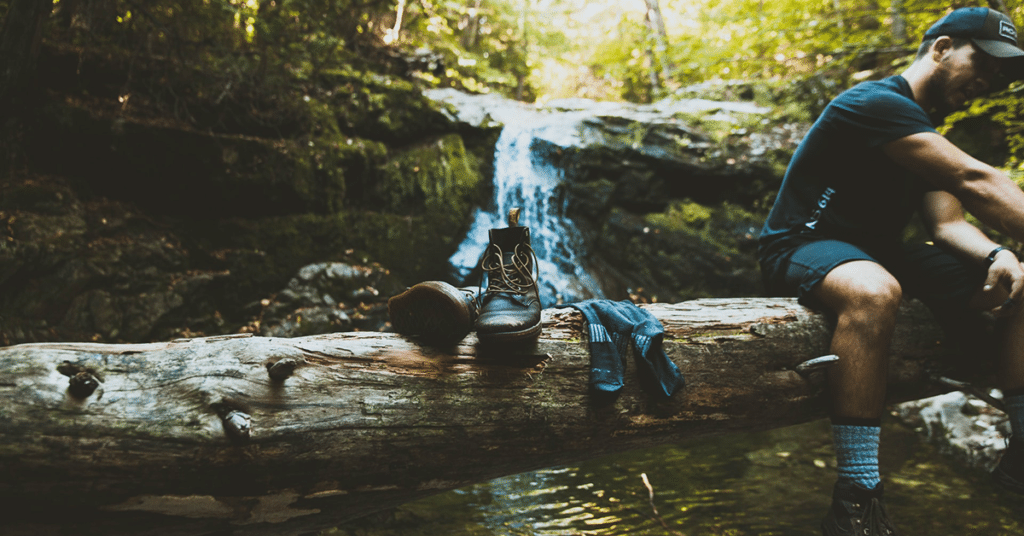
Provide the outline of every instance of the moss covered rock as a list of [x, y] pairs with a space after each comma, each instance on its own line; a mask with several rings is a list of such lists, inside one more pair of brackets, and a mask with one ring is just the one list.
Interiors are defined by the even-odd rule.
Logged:
[[[0, 244], [0, 282], [7, 290], [0, 302], [0, 343], [59, 340], [141, 341], [242, 330], [258, 316], [260, 300], [282, 288], [302, 266], [324, 262], [375, 263], [408, 283], [446, 277], [447, 260], [470, 223], [473, 207], [485, 200], [489, 162], [468, 150], [449, 122], [439, 126], [427, 119], [414, 126], [414, 113], [403, 115], [402, 137], [423, 136], [415, 142], [397, 146], [351, 134], [337, 121], [345, 114], [327, 101], [311, 99], [303, 103], [315, 126], [302, 136], [284, 140], [202, 132], [176, 125], [123, 117], [76, 104], [54, 103], [41, 109], [25, 138], [31, 173], [2, 182], [0, 217], [7, 224], [6, 241]], [[403, 89], [387, 95], [397, 108]]]
[[279, 140], [197, 132], [189, 129], [102, 115], [82, 107], [54, 104], [41, 111], [27, 135], [26, 148], [35, 171], [79, 179], [98, 194], [136, 203], [151, 211], [174, 215], [200, 215], [214, 213], [226, 216], [252, 216], [309, 212], [331, 212], [344, 203], [346, 170], [351, 166], [355, 170], [371, 169], [382, 157], [385, 151], [380, 143], [338, 137], [292, 140]]
[[349, 70], [322, 73], [320, 84], [328, 89], [319, 96], [335, 114], [340, 131], [395, 145], [407, 143], [442, 132], [451, 132], [455, 127], [438, 108], [436, 104], [422, 95], [409, 81], [387, 75]]
[[675, 202], [664, 212], [639, 215], [617, 207], [597, 230], [591, 231], [596, 246], [592, 251], [591, 260], [600, 272], [601, 279], [615, 281], [620, 293], [625, 290], [626, 296], [612, 295], [616, 298], [628, 297], [638, 301], [675, 302], [690, 299], [709, 297], [757, 296], [763, 293], [758, 268], [754, 254], [756, 235], [763, 218], [734, 205], [726, 204], [710, 207], [684, 200]]

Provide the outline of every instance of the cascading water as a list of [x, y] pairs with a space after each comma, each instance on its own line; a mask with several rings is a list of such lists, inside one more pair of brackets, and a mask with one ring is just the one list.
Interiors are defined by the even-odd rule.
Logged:
[[[504, 99], [496, 95], [468, 95], [450, 88], [425, 91], [426, 95], [439, 102], [453, 105], [457, 110], [451, 119], [476, 127], [500, 123], [504, 125], [494, 154], [494, 181], [495, 197], [491, 206], [477, 211], [474, 224], [457, 251], [449, 260], [455, 278], [468, 286], [479, 282], [471, 276], [489, 242], [488, 229], [507, 227], [506, 216], [510, 208], [521, 207], [520, 225], [531, 227], [532, 245], [538, 257], [540, 293], [543, 307], [604, 296], [600, 286], [586, 272], [587, 252], [578, 232], [565, 213], [564, 172], [535, 150], [538, 143], [546, 147], [584, 147], [591, 143], [601, 143], [604, 137], [589, 126], [588, 122], [601, 123], [602, 118], [614, 118], [638, 125], [676, 125], [679, 114], [701, 114], [709, 121], [735, 122], [731, 114], [762, 114], [769, 111], [750, 102], [724, 102], [699, 99], [669, 99], [650, 105], [590, 101], [586, 99], [565, 99], [538, 107]], [[662, 146], [650, 145], [633, 148], [654, 158], [672, 158]], [[682, 127], [679, 133], [680, 139], [689, 139], [690, 134]]]
[[522, 209], [519, 224], [530, 228], [532, 246], [537, 256], [539, 270], [538, 283], [543, 307], [595, 297], [602, 297], [600, 289], [585, 272], [579, 257], [582, 253], [582, 242], [577, 231], [565, 214], [565, 201], [560, 189], [564, 179], [564, 172], [551, 164], [531, 149], [539, 127], [536, 121], [507, 122], [496, 145], [494, 160], [494, 205], [490, 210], [478, 209], [471, 229], [449, 262], [463, 281], [469, 277], [489, 243], [488, 229], [506, 227], [508, 210], [518, 207]]

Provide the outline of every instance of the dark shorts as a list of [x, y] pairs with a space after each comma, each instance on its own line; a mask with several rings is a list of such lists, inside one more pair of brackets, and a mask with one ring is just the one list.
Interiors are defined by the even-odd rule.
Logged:
[[986, 277], [986, 270], [979, 265], [965, 261], [942, 248], [931, 244], [918, 243], [880, 250], [869, 250], [838, 240], [818, 240], [807, 242], [761, 262], [762, 272], [768, 292], [777, 296], [796, 296], [801, 304], [816, 309], [825, 309], [813, 293], [816, 287], [832, 269], [844, 263], [857, 260], [873, 261], [887, 269], [900, 283], [905, 297], [919, 299], [937, 313], [948, 313], [965, 310], [972, 296], [979, 291]]

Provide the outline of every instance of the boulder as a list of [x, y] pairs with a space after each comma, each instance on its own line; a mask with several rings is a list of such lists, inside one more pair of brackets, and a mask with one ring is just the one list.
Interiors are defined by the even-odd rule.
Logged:
[[998, 462], [1010, 433], [1009, 425], [1005, 414], [979, 398], [957, 391], [894, 405], [893, 415], [923, 435], [943, 452], [968, 467], [991, 471]]
[[261, 335], [269, 337], [292, 337], [351, 331], [383, 331], [389, 326], [386, 300], [404, 289], [400, 282], [380, 265], [359, 266], [336, 262], [314, 264], [303, 267], [284, 289], [268, 299], [260, 300], [261, 309], [257, 326]]

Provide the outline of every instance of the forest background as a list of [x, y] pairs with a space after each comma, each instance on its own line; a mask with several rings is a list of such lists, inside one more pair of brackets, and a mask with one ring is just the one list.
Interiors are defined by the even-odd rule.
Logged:
[[[473, 92], [496, 92], [530, 102], [569, 97], [651, 102], [681, 87], [717, 79], [786, 81], [826, 72], [839, 81], [836, 92], [857, 79], [857, 73], [911, 53], [929, 25], [952, 8], [986, 4], [1020, 21], [1024, 10], [1014, 1], [858, 0], [635, 0], [624, 2], [597, 0], [180, 0], [2, 0], [0, 8], [5, 14], [2, 47], [6, 95], [15, 75], [38, 51], [40, 41], [80, 48], [80, 52], [121, 53], [182, 63], [204, 75], [204, 86], [194, 91], [215, 93], [217, 103], [244, 96], [246, 91], [274, 93], [283, 101], [290, 94], [309, 95], [305, 85], [331, 71], [374, 70], [400, 62], [421, 86], [453, 86]], [[123, 108], [142, 108], [125, 92]]]
[[[645, 103], [696, 96], [754, 101], [773, 111], [753, 129], [810, 123], [830, 99], [857, 82], [899, 72], [909, 62], [926, 28], [952, 8], [984, 4], [1007, 13], [1021, 26], [1024, 7], [1016, 1], [844, 0], [0, 0], [0, 343], [87, 339], [122, 342], [265, 328], [268, 296], [282, 289], [303, 265], [327, 261], [382, 265], [396, 289], [429, 278], [439, 278], [478, 206], [486, 200], [497, 131], [487, 126], [466, 132], [421, 94], [427, 88], [452, 88], [541, 104], [576, 98]], [[698, 208], [691, 190], [670, 201], [657, 193], [677, 172], [645, 171], [643, 181], [615, 167], [623, 157], [611, 155], [574, 191], [585, 205], [601, 196], [602, 207], [591, 210], [592, 235], [606, 241], [599, 249], [630, 252], [614, 272], [643, 276], [667, 300], [754, 294], [759, 287], [749, 229], [761, 222], [792, 149], [769, 150], [772, 169], [739, 168], [736, 182], [710, 181], [699, 172], [688, 185], [733, 184]], [[1024, 173], [1024, 85], [1015, 81], [948, 118], [944, 129], [955, 143], [1020, 180]], [[723, 284], [714, 287], [683, 271], [689, 251], [707, 251]], [[704, 140], [728, 153], [750, 133], [728, 125]], [[372, 307], [354, 290], [349, 315], [361, 315], [390, 295], [381, 281], [375, 281]], [[695, 166], [713, 174], [728, 168], [728, 156]], [[331, 320], [322, 329], [381, 329]], [[632, 206], [611, 206], [626, 189], [638, 196]], [[664, 232], [638, 239], [634, 230], [657, 226]], [[733, 219], [718, 225], [707, 216], [718, 213]]]

